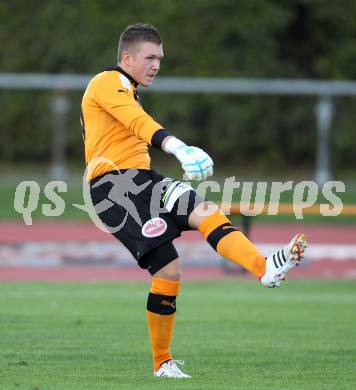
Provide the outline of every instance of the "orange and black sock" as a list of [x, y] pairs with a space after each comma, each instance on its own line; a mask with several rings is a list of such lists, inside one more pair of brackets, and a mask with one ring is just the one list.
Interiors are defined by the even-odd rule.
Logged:
[[228, 218], [224, 215], [222, 211], [217, 211], [217, 212], [205, 218], [199, 227], [199, 230], [209, 243], [221, 256], [245, 268], [254, 274], [258, 279], [265, 273], [265, 258], [252, 243], [248, 240], [244, 234], [234, 227], [232, 225]]
[[180, 281], [174, 281], [153, 277], [152, 280], [152, 284], [147, 303], [147, 317], [153, 357], [154, 369], [156, 372], [163, 362], [173, 359], [170, 351], [170, 347], [173, 336], [174, 325], [176, 316], [176, 297], [178, 296], [180, 287]]

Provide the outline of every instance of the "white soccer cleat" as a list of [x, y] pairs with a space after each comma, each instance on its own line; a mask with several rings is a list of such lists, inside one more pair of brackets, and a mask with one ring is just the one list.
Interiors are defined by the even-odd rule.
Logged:
[[298, 233], [287, 245], [270, 255], [266, 259], [266, 270], [264, 274], [260, 279], [262, 285], [272, 288], [275, 287], [280, 287], [281, 281], [285, 280], [286, 274], [304, 258], [304, 254], [307, 243], [306, 235], [303, 233]]
[[176, 363], [181, 364], [179, 365], [184, 365], [184, 361], [178, 360], [169, 360], [161, 365], [161, 366], [158, 370], [153, 372], [153, 375], [156, 377], [177, 378], [175, 379], [191, 378], [191, 376], [184, 373], [179, 369]]

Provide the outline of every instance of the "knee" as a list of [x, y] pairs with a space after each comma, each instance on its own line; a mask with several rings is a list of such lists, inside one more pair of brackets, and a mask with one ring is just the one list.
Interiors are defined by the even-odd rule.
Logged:
[[210, 201], [204, 201], [197, 206], [190, 215], [188, 221], [191, 228], [197, 229], [204, 219], [212, 215], [218, 211], [220, 207], [216, 204]]
[[154, 277], [158, 277], [163, 279], [175, 281], [179, 281], [180, 280], [182, 276], [182, 272], [180, 264], [178, 259], [176, 259], [164, 267], [153, 275]]
[[182, 274], [182, 273], [181, 269], [179, 269], [174, 271], [170, 270], [164, 270], [160, 272], [160, 275], [154, 275], [164, 279], [173, 281], [177, 281], [181, 280]]
[[218, 205], [213, 202], [209, 201], [205, 201], [196, 207], [197, 212], [201, 214], [203, 218], [207, 217], [215, 213], [220, 209]]

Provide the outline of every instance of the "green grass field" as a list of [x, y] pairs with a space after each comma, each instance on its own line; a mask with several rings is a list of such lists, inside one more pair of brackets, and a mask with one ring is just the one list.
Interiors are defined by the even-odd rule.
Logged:
[[0, 389], [56, 389], [263, 389], [355, 389], [356, 378], [356, 284], [350, 281], [291, 281], [280, 289], [264, 289], [253, 282], [231, 279], [217, 282], [184, 283], [178, 306], [178, 313], [173, 350], [176, 358], [185, 360], [185, 369], [194, 379], [181, 381], [151, 377], [151, 363], [145, 316], [145, 303], [148, 287], [147, 283], [85, 284], [5, 283], [0, 284]]

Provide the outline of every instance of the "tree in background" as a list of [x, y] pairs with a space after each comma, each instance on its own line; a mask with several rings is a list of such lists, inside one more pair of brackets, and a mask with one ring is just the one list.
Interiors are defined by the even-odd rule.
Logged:
[[[107, 0], [80, 0], [75, 2], [50, 0], [25, 2], [14, 0], [0, 3], [0, 72], [92, 73], [96, 73], [106, 66], [115, 63], [117, 41], [120, 33], [127, 24], [144, 21], [154, 24], [162, 33], [166, 55], [160, 75], [210, 77], [288, 78], [356, 79], [356, 9], [352, 1], [308, 0], [279, 1], [275, 0], [225, 0], [163, 1], [153, 0], [122, 2]], [[227, 96], [212, 93], [208, 95], [144, 95], [143, 100], [149, 111], [157, 114], [165, 126], [184, 139], [214, 151], [218, 159], [230, 154], [232, 163], [251, 164], [251, 155], [256, 168], [278, 164], [312, 166], [315, 146], [313, 104], [314, 98], [249, 97]], [[37, 159], [48, 159], [50, 117], [48, 111], [50, 93], [29, 91], [21, 92], [0, 91], [0, 102], [3, 109], [0, 119], [0, 154], [3, 160], [13, 161]], [[338, 99], [338, 113], [334, 125], [334, 164], [341, 169], [356, 163], [355, 147], [356, 138], [352, 124], [356, 118], [351, 109], [353, 99]], [[83, 158], [77, 150], [81, 140], [78, 118], [80, 93], [71, 93], [73, 108], [69, 120], [69, 149], [77, 162]], [[36, 138], [37, 143], [27, 142]]]

